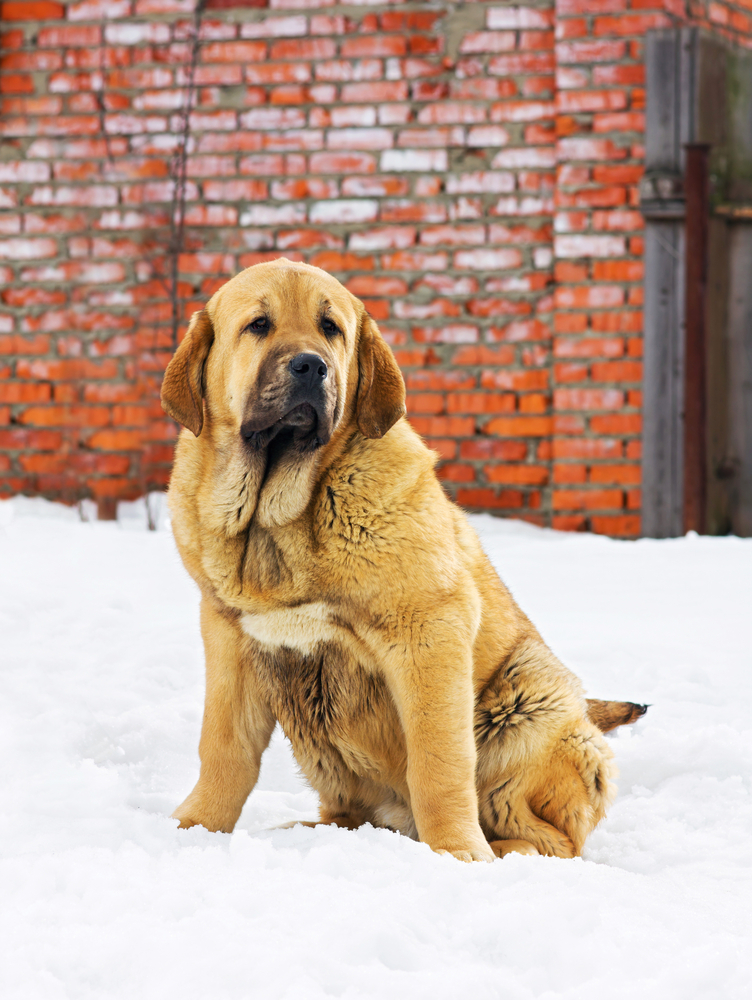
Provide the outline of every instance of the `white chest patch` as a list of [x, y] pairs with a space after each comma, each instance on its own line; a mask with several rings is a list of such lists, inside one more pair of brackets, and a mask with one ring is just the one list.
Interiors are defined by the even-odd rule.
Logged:
[[272, 648], [284, 646], [306, 654], [311, 652], [317, 643], [334, 640], [340, 633], [340, 629], [331, 622], [331, 610], [324, 602], [313, 602], [293, 608], [278, 609], [257, 613], [245, 613], [241, 619], [242, 627], [246, 634], [263, 645]]

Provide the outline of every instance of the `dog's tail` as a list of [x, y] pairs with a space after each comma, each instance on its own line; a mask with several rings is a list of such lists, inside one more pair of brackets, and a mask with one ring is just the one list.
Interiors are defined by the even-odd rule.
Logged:
[[587, 716], [604, 734], [619, 726], [635, 722], [645, 714], [649, 706], [627, 702], [607, 701], [591, 699], [587, 699]]

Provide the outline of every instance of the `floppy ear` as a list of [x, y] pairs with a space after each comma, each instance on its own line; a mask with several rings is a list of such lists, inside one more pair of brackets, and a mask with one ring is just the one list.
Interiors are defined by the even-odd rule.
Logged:
[[364, 313], [361, 324], [359, 347], [359, 379], [356, 408], [358, 428], [365, 437], [376, 439], [382, 437], [405, 413], [405, 387], [401, 372], [390, 349], [382, 337], [376, 325], [370, 317]]
[[203, 425], [204, 365], [214, 338], [214, 331], [210, 318], [204, 309], [193, 315], [186, 335], [167, 367], [161, 388], [161, 401], [163, 409], [174, 419], [193, 432], [196, 437], [200, 435]]

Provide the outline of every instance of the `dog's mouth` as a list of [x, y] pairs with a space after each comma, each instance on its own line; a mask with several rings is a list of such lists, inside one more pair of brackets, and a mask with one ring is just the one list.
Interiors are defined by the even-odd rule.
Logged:
[[303, 402], [294, 406], [278, 419], [264, 427], [259, 427], [256, 421], [246, 422], [241, 429], [241, 435], [248, 445], [256, 451], [268, 449], [270, 462], [293, 446], [298, 453], [314, 451], [325, 443], [329, 436], [323, 430], [317, 408], [309, 402]]

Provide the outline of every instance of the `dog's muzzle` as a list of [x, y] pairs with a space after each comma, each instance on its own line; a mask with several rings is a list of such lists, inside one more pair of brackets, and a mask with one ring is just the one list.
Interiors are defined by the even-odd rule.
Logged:
[[288, 362], [289, 380], [284, 400], [276, 404], [272, 411], [255, 415], [244, 422], [241, 431], [242, 437], [255, 449], [265, 448], [275, 441], [275, 451], [283, 450], [292, 445], [303, 451], [314, 450], [326, 442], [331, 435], [330, 419], [327, 415], [327, 381], [329, 374], [327, 363], [318, 354], [305, 352], [297, 355]]

